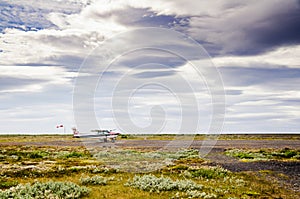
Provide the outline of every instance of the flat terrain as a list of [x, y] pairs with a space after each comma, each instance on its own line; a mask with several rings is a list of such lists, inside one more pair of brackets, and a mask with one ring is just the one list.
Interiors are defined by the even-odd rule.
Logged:
[[[279, 159], [241, 159], [234, 157], [230, 157], [224, 153], [230, 149], [247, 151], [253, 152], [261, 150], [269, 150], [270, 154], [274, 154], [281, 150], [289, 150], [294, 153], [294, 151], [300, 151], [300, 135], [229, 135], [227, 136], [220, 136], [217, 141], [212, 139], [206, 140], [209, 137], [199, 136], [194, 137], [186, 136], [135, 136], [119, 137], [115, 143], [108, 142], [108, 143], [93, 139], [77, 139], [70, 136], [0, 136], [0, 145], [2, 149], [14, 147], [14, 150], [19, 147], [40, 147], [41, 149], [47, 147], [58, 149], [68, 147], [82, 148], [93, 149], [99, 149], [107, 151], [112, 150], [135, 150], [156, 152], [166, 150], [171, 151], [175, 151], [187, 149], [195, 149], [199, 151], [200, 155], [205, 162], [199, 163], [188, 164], [189, 167], [200, 166], [219, 166], [231, 172], [245, 174], [269, 181], [272, 185], [275, 181], [279, 188], [291, 194], [278, 196], [278, 198], [297, 198], [300, 191], [300, 164], [299, 157], [292, 159], [283, 158]], [[245, 198], [260, 198], [250, 194], [244, 197]], [[275, 196], [264, 196], [263, 198], [277, 198]], [[7, 162], [1, 166], [2, 171], [4, 169], [3, 165], [7, 166]], [[23, 164], [30, 165], [30, 163], [21, 163]]]
[[0, 145], [24, 145], [47, 146], [81, 146], [126, 147], [134, 147], [155, 148], [157, 149], [167, 147], [176, 147], [174, 148], [190, 147], [199, 149], [208, 147], [209, 148], [250, 148], [254, 149], [265, 148], [282, 148], [286, 147], [291, 148], [300, 149], [300, 135], [288, 135], [287, 136], [279, 135], [268, 136], [264, 135], [238, 135], [220, 136], [213, 139], [209, 140], [204, 136], [195, 137], [185, 136], [178, 136], [174, 137], [170, 136], [134, 136], [127, 138], [118, 138], [116, 143], [104, 143], [96, 139], [83, 139], [73, 138], [71, 136], [0, 136]]

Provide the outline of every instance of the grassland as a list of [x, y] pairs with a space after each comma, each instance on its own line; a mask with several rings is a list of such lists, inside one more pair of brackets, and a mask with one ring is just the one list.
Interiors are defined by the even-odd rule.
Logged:
[[[215, 164], [212, 160], [200, 158], [198, 154], [198, 150], [190, 149], [167, 151], [138, 148], [118, 147], [93, 147], [88, 149], [82, 146], [47, 146], [25, 145], [21, 143], [63, 141], [71, 143], [74, 139], [66, 136], [1, 136], [0, 169], [0, 198], [10, 198], [4, 194], [15, 194], [14, 198], [24, 198], [21, 192], [25, 190], [33, 194], [25, 197], [32, 198], [48, 198], [147, 198], [227, 198], [295, 198], [300, 197], [298, 193], [282, 185], [277, 178], [270, 178], [271, 173], [264, 171], [252, 172], [254, 171], [233, 172]], [[248, 159], [259, 161], [265, 161], [256, 158], [262, 154], [269, 159], [279, 161], [298, 161], [298, 149], [277, 149], [245, 150], [235, 151], [229, 149], [222, 153], [236, 158], [253, 157]], [[156, 136], [146, 137], [152, 140], [158, 139], [167, 140], [171, 137]], [[4, 143], [15, 143], [15, 145], [9, 145]], [[131, 139], [142, 139], [138, 136]], [[123, 137], [127, 140], [131, 137]]]

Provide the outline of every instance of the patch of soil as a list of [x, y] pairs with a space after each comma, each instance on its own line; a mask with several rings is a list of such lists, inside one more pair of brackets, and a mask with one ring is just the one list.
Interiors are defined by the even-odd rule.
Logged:
[[262, 175], [262, 173], [268, 176], [269, 180], [276, 180], [281, 186], [299, 193], [300, 191], [300, 161], [277, 161], [273, 160], [269, 161], [242, 162], [235, 158], [227, 156], [223, 153], [224, 149], [214, 149], [206, 158], [211, 161], [210, 165], [219, 165], [226, 169], [227, 169], [233, 172], [249, 171], [254, 172], [258, 175]]

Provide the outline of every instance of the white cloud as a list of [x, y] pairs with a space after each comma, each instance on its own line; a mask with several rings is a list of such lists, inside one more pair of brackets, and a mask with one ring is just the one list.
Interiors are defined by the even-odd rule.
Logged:
[[71, 133], [71, 124], [74, 124], [72, 116], [72, 107], [66, 104], [52, 103], [45, 102], [44, 104], [40, 105], [33, 105], [27, 106], [20, 104], [16, 107], [5, 110], [0, 110], [0, 118], [6, 118], [0, 121], [1, 130], [0, 134], [10, 133], [14, 133], [23, 134], [23, 133], [36, 134], [46, 133], [50, 134], [54, 132], [57, 133], [63, 133], [63, 129], [56, 129], [56, 125], [61, 124], [65, 126], [66, 133]]
[[[160, 20], [159, 16], [169, 17], [168, 23], [177, 17], [186, 19], [185, 24], [174, 25], [174, 30], [180, 30], [201, 42], [213, 56], [213, 62], [226, 76], [225, 88], [229, 93], [227, 97], [228, 107], [227, 129], [270, 131], [277, 128], [281, 130], [291, 125], [290, 130], [300, 129], [296, 122], [299, 117], [299, 79], [290, 74], [300, 68], [300, 46], [288, 43], [276, 43], [279, 38], [271, 38], [270, 44], [264, 45], [265, 38], [260, 38], [260, 32], [254, 30], [273, 30], [273, 24], [278, 18], [296, 10], [295, 1], [249, 1], [245, 2], [237, 1], [218, 1], [139, 0], [88, 1], [84, 0], [26, 1], [4, 1], [18, 8], [14, 9], [15, 14], [8, 17], [6, 21], [13, 22], [14, 26], [4, 24], [5, 28], [0, 35], [0, 90], [1, 94], [0, 99], [5, 106], [0, 112], [1, 119], [10, 116], [0, 124], [1, 128], [8, 132], [11, 126], [17, 126], [10, 131], [21, 131], [24, 127], [41, 132], [45, 129], [53, 131], [52, 126], [66, 118], [67, 123], [72, 123], [71, 116], [71, 103], [73, 79], [77, 74], [70, 71], [77, 71], [82, 61], [90, 51], [106, 39], [124, 31], [130, 30], [134, 27], [144, 27], [149, 25], [143, 20]], [[199, 101], [202, 122], [209, 124], [210, 98], [205, 82], [205, 78], [209, 81], [214, 81], [213, 73], [207, 73], [203, 79], [185, 62], [175, 62], [173, 68], [155, 69], [147, 68], [132, 71], [130, 80], [123, 88], [135, 88], [136, 79], [141, 83], [160, 79], [164, 84], [169, 85], [186, 99], [188, 105], [190, 98], [196, 96]], [[152, 52], [143, 52], [139, 54], [124, 55], [123, 62], [116, 62], [122, 66], [115, 70], [111, 70], [104, 82], [102, 90], [98, 91], [101, 96], [97, 100], [108, 96], [113, 89], [110, 83], [119, 80], [120, 76], [132, 69], [128, 66], [158, 60], [167, 65], [170, 60], [174, 61], [173, 57], [162, 53]], [[165, 105], [168, 115], [170, 126], [175, 126], [178, 117], [175, 98], [170, 98], [167, 102], [165, 94], [157, 95], [158, 90], [153, 89], [140, 98], [133, 105], [137, 119], [142, 116], [146, 125], [149, 120], [148, 108], [157, 105]], [[97, 107], [101, 116], [106, 116], [101, 121], [108, 122], [106, 127], [114, 125], [112, 116], [106, 115], [109, 111], [110, 103], [99, 104]], [[182, 41], [177, 40], [173, 43], [172, 49], [185, 51], [191, 58], [196, 59], [192, 47], [183, 45]], [[131, 35], [131, 39], [120, 43], [129, 48], [135, 45], [135, 41], [143, 42], [142, 38], [148, 38], [152, 35]], [[254, 67], [265, 69], [269, 68], [273, 69], [286, 67], [290, 72], [284, 71], [266, 71], [250, 72], [241, 69]], [[168, 35], [161, 35], [161, 42], [158, 46], [162, 48], [169, 45]], [[178, 80], [180, 78], [186, 79], [196, 89], [191, 91]], [[34, 26], [39, 16], [41, 23], [39, 28]], [[137, 14], [131, 16], [130, 10], [138, 10]], [[37, 128], [30, 126], [37, 122], [41, 122]], [[32, 31], [26, 31], [28, 26], [32, 26]], [[139, 112], [144, 110], [148, 110], [143, 115]], [[24, 11], [19, 11], [19, 7], [24, 7]], [[230, 67], [235, 67], [234, 71], [229, 71]], [[275, 125], [270, 121], [280, 121]], [[277, 75], [281, 72], [285, 72], [283, 76]], [[160, 114], [156, 119], [163, 119]], [[139, 22], [131, 26], [135, 20]], [[201, 65], [202, 61], [194, 61]], [[265, 75], [269, 72], [273, 75]], [[126, 14], [122, 17], [121, 12]]]
[[14, 64], [23, 65], [37, 64], [46, 65], [60, 65], [64, 64], [62, 60], [64, 56], [70, 56], [75, 57], [79, 60], [73, 65], [73, 68], [77, 69], [83, 60], [93, 48], [103, 41], [104, 37], [101, 33], [82, 30], [71, 29], [61, 30], [42, 30], [35, 32], [28, 32], [12, 29], [8, 29], [0, 36], [0, 49], [3, 51], [0, 54], [0, 64], [5, 65], [16, 65]]
[[[0, 78], [3, 79], [1, 83], [5, 86], [5, 80], [11, 78], [18, 80], [18, 79], [23, 80], [29, 80], [27, 85], [19, 85], [15, 87], [6, 89], [4, 88], [0, 90], [0, 92], [4, 93], [11, 92], [41, 92], [46, 87], [50, 85], [54, 85], [69, 86], [71, 89], [72, 85], [71, 79], [77, 76], [77, 72], [68, 72], [64, 67], [44, 66], [39, 67], [37, 66], [0, 66]], [[36, 82], [37, 79], [39, 83]], [[29, 82], [32, 81], [32, 83]]]
[[[35, 6], [36, 9], [40, 7], [51, 9], [54, 10], [50, 12], [42, 10], [41, 9], [42, 15], [59, 28], [44, 29], [35, 31], [27, 31], [11, 28], [4, 29], [3, 33], [0, 33], [0, 64], [5, 65], [12, 65], [19, 64], [23, 65], [35, 63], [60, 65], [63, 63], [59, 63], [63, 57], [71, 55], [79, 60], [73, 68], [77, 69], [85, 57], [94, 48], [105, 39], [119, 32], [126, 30], [127, 28], [119, 23], [113, 18], [103, 18], [94, 13], [97, 10], [94, 4], [86, 7], [84, 6], [80, 12], [72, 13], [61, 12], [55, 8], [55, 4], [48, 3], [45, 1], [40, 1], [35, 4], [26, 1], [26, 3], [14, 2], [18, 5], [29, 6]], [[61, 0], [56, 2], [61, 5]], [[64, 6], [71, 7], [68, 3]], [[48, 7], [48, 4], [53, 5]], [[86, 2], [81, 3], [85, 4]]]
[[77, 11], [79, 10], [89, 3], [89, 0], [53, 0], [49, 1], [45, 0], [25, 0], [27, 1], [20, 0], [16, 0], [12, 1], [8, 0], [2, 0], [3, 4], [5, 1], [5, 3], [10, 4], [14, 6], [22, 6], [26, 9], [31, 8], [44, 11], [49, 11], [54, 10], [62, 12], [68, 12]]
[[281, 47], [272, 51], [260, 55], [246, 56], [229, 56], [217, 57], [213, 57], [212, 60], [215, 65], [219, 67], [233, 66], [242, 67], [250, 67], [250, 68], [254, 66], [261, 68], [271, 67], [283, 67], [281, 66], [292, 68], [300, 68], [300, 45], [297, 45], [293, 46], [289, 46]]

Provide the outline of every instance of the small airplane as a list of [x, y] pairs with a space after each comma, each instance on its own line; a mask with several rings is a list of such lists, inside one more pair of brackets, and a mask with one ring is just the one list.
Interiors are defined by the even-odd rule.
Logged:
[[101, 130], [95, 129], [97, 130], [91, 130], [91, 132], [96, 132], [93, 134], [80, 134], [78, 130], [74, 127], [72, 128], [73, 132], [73, 137], [76, 138], [100, 138], [98, 139], [105, 141], [103, 142], [108, 142], [110, 139], [113, 144], [120, 133], [114, 132], [112, 132], [116, 129], [110, 130]]

